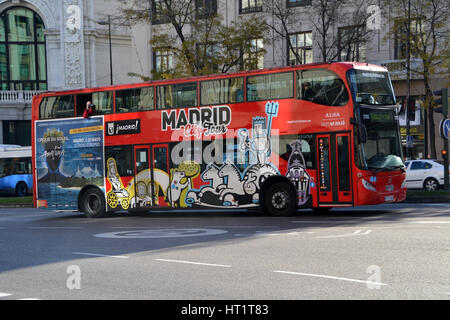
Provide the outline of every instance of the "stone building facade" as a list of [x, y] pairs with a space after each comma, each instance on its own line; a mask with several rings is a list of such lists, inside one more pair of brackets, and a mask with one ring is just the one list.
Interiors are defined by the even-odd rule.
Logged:
[[[45, 68], [36, 66], [35, 76], [42, 77], [27, 87], [11, 77], [13, 67], [9, 65], [1, 69], [2, 58], [1, 54], [2, 43], [10, 48], [18, 43], [0, 40], [0, 70], [7, 70], [8, 75], [0, 78], [0, 143], [13, 143], [24, 144], [18, 138], [16, 127], [25, 128], [30, 119], [30, 96], [43, 90], [61, 90], [109, 85], [111, 72], [114, 84], [137, 82], [137, 78], [128, 76], [129, 72], [150, 76], [152, 70], [171, 63], [172, 57], [167, 54], [161, 55], [148, 44], [150, 39], [161, 30], [170, 30], [170, 26], [164, 23], [129, 27], [112, 24], [111, 42], [112, 49], [113, 71], [109, 65], [109, 39], [108, 26], [99, 24], [100, 20], [106, 21], [108, 16], [120, 17], [119, 0], [0, 0], [0, 15], [5, 23], [10, 23], [8, 12], [17, 8], [24, 8], [34, 13], [34, 26], [39, 25], [36, 21], [40, 18], [44, 26], [45, 46]], [[224, 24], [228, 25], [235, 21], [248, 18], [253, 14], [260, 15], [273, 24], [276, 20], [272, 14], [264, 13], [264, 7], [276, 1], [289, 7], [292, 11], [293, 18], [288, 26], [288, 33], [302, 61], [297, 61], [289, 52], [286, 37], [281, 37], [273, 31], [269, 31], [268, 37], [270, 41], [266, 43], [255, 42], [259, 46], [264, 46], [266, 52], [262, 58], [260, 67], [268, 68], [282, 66], [289, 64], [317, 62], [322, 61], [320, 36], [314, 28], [314, 23], [317, 0], [205, 0], [194, 1], [194, 5], [206, 7], [220, 13]], [[398, 55], [399, 45], [392, 33], [393, 21], [388, 16], [378, 16], [379, 26], [355, 43], [349, 44], [351, 55], [337, 54], [334, 60], [355, 60], [386, 66], [390, 71], [398, 101], [402, 101], [406, 94], [406, 83], [405, 58]], [[412, 76], [411, 94], [416, 100], [416, 115], [411, 124], [411, 133], [414, 137], [413, 159], [427, 157], [423, 150], [425, 134], [421, 99], [424, 93], [421, 77]], [[340, 39], [354, 32], [354, 22], [350, 15], [356, 8], [348, 7], [341, 10], [340, 17], [332, 24], [329, 39], [338, 40], [332, 45], [339, 46]], [[447, 85], [448, 74], [431, 79], [431, 87], [435, 90]], [[32, 44], [38, 52], [43, 43], [36, 40]], [[436, 148], [440, 150], [442, 142], [437, 131]], [[416, 66], [421, 64], [420, 59], [414, 58], [411, 63]], [[443, 115], [435, 114], [436, 127]], [[38, 73], [41, 69], [46, 71], [45, 78]], [[6, 57], [3, 64], [12, 61], [11, 57]], [[405, 144], [406, 134], [404, 127], [402, 131]], [[368, 4], [358, 10], [367, 10]], [[400, 117], [401, 125], [405, 126], [404, 120]], [[34, 33], [41, 32], [38, 27]]]

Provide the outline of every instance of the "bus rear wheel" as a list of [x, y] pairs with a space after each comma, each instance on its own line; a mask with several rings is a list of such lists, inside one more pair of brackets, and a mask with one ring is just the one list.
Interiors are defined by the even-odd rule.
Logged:
[[280, 217], [293, 215], [296, 211], [297, 207], [295, 192], [292, 186], [285, 182], [276, 182], [267, 188], [266, 193], [265, 191], [263, 201], [265, 210], [269, 215]]
[[91, 188], [86, 191], [82, 197], [81, 206], [82, 211], [86, 214], [87, 217], [92, 218], [99, 218], [104, 216], [106, 212], [106, 206], [105, 199], [103, 194], [100, 190], [95, 188]]

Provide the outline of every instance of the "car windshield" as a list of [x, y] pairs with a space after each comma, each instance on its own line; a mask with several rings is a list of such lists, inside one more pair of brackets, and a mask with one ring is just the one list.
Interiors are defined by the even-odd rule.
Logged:
[[367, 142], [360, 144], [359, 148], [362, 166], [368, 170], [385, 171], [397, 170], [404, 167], [402, 160], [402, 154], [400, 142], [400, 137], [398, 123], [395, 116], [395, 110], [390, 108], [377, 109], [368, 107], [366, 108], [361, 107], [361, 122], [367, 132]]
[[369, 105], [395, 105], [396, 103], [395, 97], [388, 72], [378, 72], [353, 69], [349, 71], [349, 78], [351, 85], [352, 93], [356, 102]]

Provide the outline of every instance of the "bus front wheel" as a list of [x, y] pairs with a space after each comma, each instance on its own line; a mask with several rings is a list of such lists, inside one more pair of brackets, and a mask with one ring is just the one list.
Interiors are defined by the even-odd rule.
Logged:
[[264, 200], [264, 208], [267, 213], [271, 215], [280, 217], [293, 215], [296, 211], [297, 207], [295, 192], [292, 186], [291, 186], [286, 182], [276, 182], [268, 187], [264, 195], [263, 202]]
[[99, 218], [104, 216], [106, 212], [106, 206], [105, 199], [103, 194], [100, 190], [95, 188], [91, 188], [86, 191], [83, 196], [81, 204], [81, 208], [88, 218]]
[[26, 195], [28, 190], [27, 184], [24, 182], [19, 182], [16, 186], [15, 192], [17, 197], [22, 197]]

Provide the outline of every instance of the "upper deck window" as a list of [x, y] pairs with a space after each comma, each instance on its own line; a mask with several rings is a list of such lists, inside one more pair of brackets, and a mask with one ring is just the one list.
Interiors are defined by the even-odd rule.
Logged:
[[247, 101], [257, 101], [274, 99], [293, 98], [294, 93], [293, 76], [293, 72], [284, 72], [286, 73], [267, 74], [247, 77]]
[[132, 112], [152, 110], [154, 109], [153, 87], [145, 87], [141, 88], [138, 88], [116, 91], [116, 112], [120, 113], [127, 112]]
[[324, 69], [309, 69], [297, 71], [297, 95], [298, 99], [312, 102], [317, 104], [329, 106], [345, 106], [349, 100], [349, 94], [342, 79], [337, 74], [330, 70]]
[[46, 97], [41, 101], [39, 111], [39, 118], [42, 119], [65, 118], [70, 117], [74, 117], [75, 113], [74, 96], [72, 95], [62, 95], [56, 96]]
[[194, 107], [198, 105], [197, 96], [197, 82], [192, 82], [190, 83], [182, 83], [170, 85], [158, 86], [157, 89], [157, 109], [174, 108], [183, 108]]
[[201, 81], [200, 87], [201, 105], [214, 105], [231, 103], [244, 102], [244, 78], [229, 78], [227, 79], [222, 79], [206, 81]]

